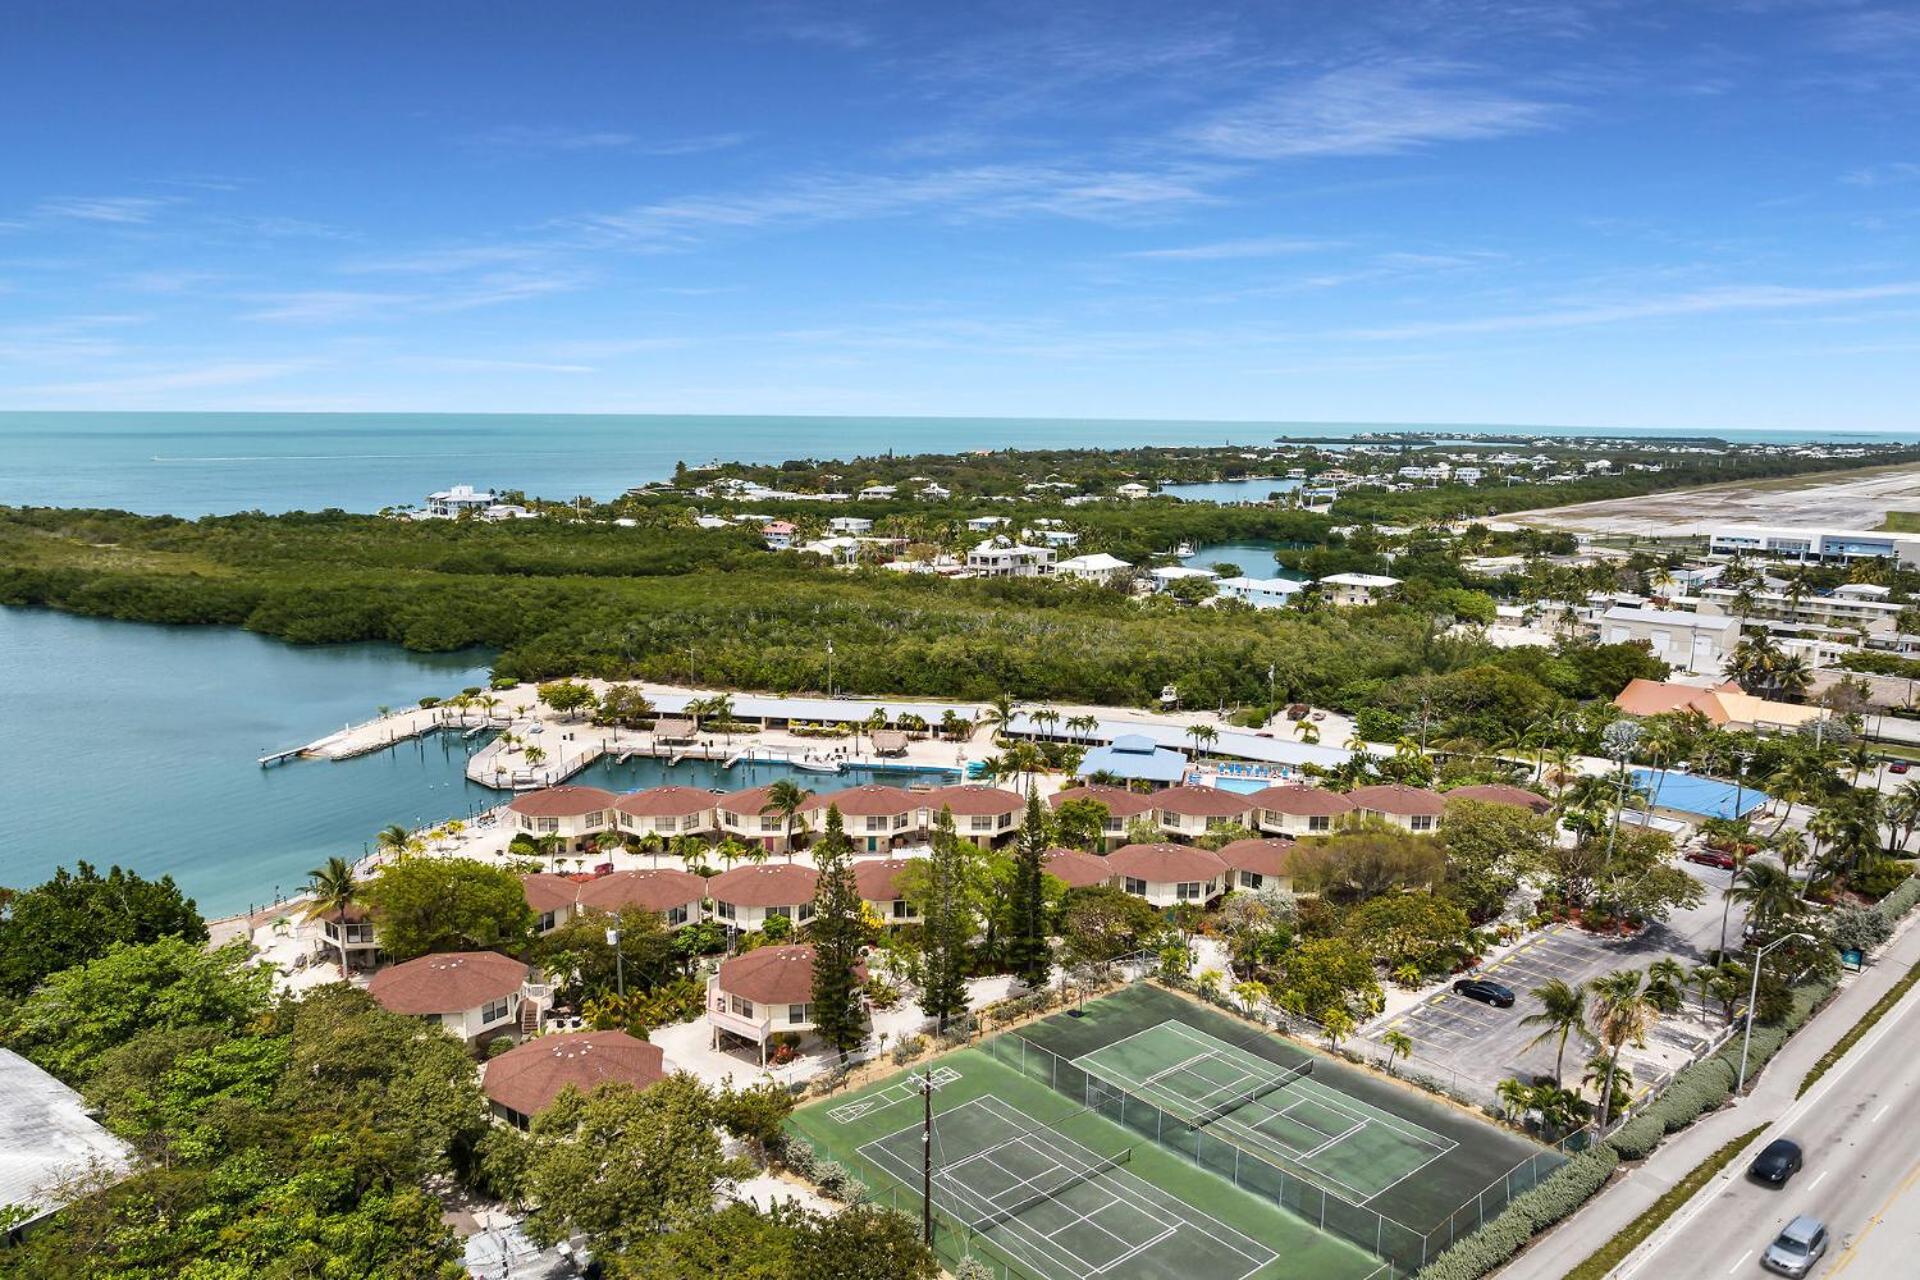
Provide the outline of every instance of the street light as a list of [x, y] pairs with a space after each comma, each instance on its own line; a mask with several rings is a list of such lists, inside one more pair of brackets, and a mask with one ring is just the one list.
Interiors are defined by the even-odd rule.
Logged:
[[1797, 932], [1788, 934], [1760, 948], [1756, 953], [1748, 1006], [1746, 1012], [1746, 1024], [1735, 1096], [1743, 1092], [1751, 1038], [1751, 1032], [1757, 1000], [1757, 986], [1766, 955], [1774, 949], [1796, 938], [1811, 942], [1818, 942], [1812, 935]]
[[616, 964], [617, 992], [620, 998], [624, 999], [624, 973], [623, 954], [620, 948], [621, 936], [620, 930], [616, 927], [609, 927], [606, 931], [607, 943], [616, 950]]

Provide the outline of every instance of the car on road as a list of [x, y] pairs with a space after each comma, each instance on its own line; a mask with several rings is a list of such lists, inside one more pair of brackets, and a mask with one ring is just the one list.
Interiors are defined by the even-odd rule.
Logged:
[[1686, 861], [1720, 869], [1733, 869], [1738, 864], [1732, 852], [1704, 847], [1689, 850], [1683, 855]]
[[1762, 1266], [1777, 1273], [1792, 1277], [1806, 1276], [1814, 1265], [1827, 1251], [1829, 1240], [1827, 1229], [1821, 1221], [1808, 1215], [1799, 1215], [1790, 1221], [1761, 1256]]
[[1789, 1139], [1779, 1138], [1768, 1144], [1751, 1162], [1748, 1173], [1754, 1180], [1776, 1187], [1784, 1186], [1803, 1166], [1803, 1153], [1798, 1144]]
[[1510, 1008], [1514, 1005], [1516, 997], [1513, 989], [1487, 979], [1471, 978], [1455, 981], [1451, 987], [1455, 993], [1471, 999], [1478, 1000], [1498, 1008]]

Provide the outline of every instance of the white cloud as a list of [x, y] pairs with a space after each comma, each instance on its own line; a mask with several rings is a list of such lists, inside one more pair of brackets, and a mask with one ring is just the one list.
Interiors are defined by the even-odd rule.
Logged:
[[1842, 176], [1842, 181], [1850, 185], [1865, 187], [1873, 187], [1902, 184], [1920, 180], [1920, 162], [1901, 161], [1865, 167], [1851, 171]]
[[734, 147], [745, 141], [748, 135], [740, 132], [720, 132], [671, 138], [650, 138], [627, 131], [505, 125], [485, 131], [468, 139], [471, 145], [484, 148], [507, 150], [572, 152], [623, 151], [662, 157], [699, 154]]
[[35, 207], [34, 213], [41, 218], [74, 220], [109, 224], [136, 225], [149, 223], [167, 206], [178, 203], [176, 199], [153, 197], [120, 196], [116, 197], [56, 197], [43, 200]]
[[1185, 140], [1212, 154], [1242, 159], [1267, 160], [1314, 156], [1395, 154], [1433, 144], [1495, 138], [1548, 128], [1564, 113], [1561, 105], [1463, 82], [1459, 68], [1415, 59], [1344, 68], [1274, 90], [1243, 104], [1208, 116], [1180, 133]]
[[1317, 252], [1342, 247], [1340, 241], [1281, 237], [1257, 237], [1129, 252], [1120, 256], [1139, 259], [1202, 261], [1257, 258]]

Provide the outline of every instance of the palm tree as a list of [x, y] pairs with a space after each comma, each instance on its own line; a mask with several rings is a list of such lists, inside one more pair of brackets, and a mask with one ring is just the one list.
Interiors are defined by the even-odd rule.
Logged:
[[392, 824], [379, 831], [375, 838], [376, 848], [383, 854], [398, 856], [406, 852], [413, 841], [412, 833], [401, 824]]
[[1889, 840], [1887, 852], [1898, 855], [1920, 826], [1920, 780], [1908, 780], [1902, 788], [1888, 799], [1885, 806], [1886, 819], [1889, 826]]
[[1320, 740], [1320, 732], [1318, 726], [1311, 721], [1303, 718], [1296, 724], [1296, 735], [1299, 741], [1309, 745], [1318, 744]]
[[1509, 1117], [1517, 1117], [1526, 1111], [1532, 1101], [1533, 1091], [1527, 1084], [1517, 1078], [1507, 1078], [1500, 1081], [1496, 1087], [1496, 1096]]
[[332, 856], [323, 866], [309, 871], [310, 889], [315, 899], [314, 914], [332, 913], [338, 934], [339, 965], [342, 978], [347, 978], [348, 962], [346, 927], [346, 911], [355, 902], [360, 886], [351, 864], [344, 857]]
[[1762, 931], [1770, 934], [1799, 913], [1802, 907], [1799, 889], [1789, 872], [1769, 861], [1750, 860], [1738, 872], [1728, 890], [1728, 899], [1746, 905], [1749, 921]]
[[[1587, 985], [1591, 994], [1589, 1009], [1590, 1033], [1606, 1052], [1608, 1075], [1603, 1079], [1615, 1080], [1621, 1051], [1629, 1044], [1644, 1048], [1647, 1034], [1658, 1021], [1659, 1012], [1645, 991], [1645, 975], [1639, 970], [1620, 969], [1594, 979]], [[1611, 1115], [1612, 1089], [1602, 1092], [1599, 1131], [1605, 1135]]]
[[997, 743], [1003, 742], [1017, 712], [1017, 705], [1011, 695], [1002, 693], [995, 696], [982, 711], [980, 722], [990, 730], [990, 738]]
[[1079, 714], [1067, 718], [1064, 723], [1066, 729], [1071, 733], [1084, 738], [1088, 738], [1099, 729], [1100, 723], [1099, 719], [1091, 714]]
[[1632, 1075], [1629, 1069], [1618, 1066], [1616, 1059], [1603, 1052], [1596, 1052], [1588, 1058], [1582, 1077], [1582, 1084], [1592, 1088], [1602, 1100], [1602, 1115], [1608, 1115], [1615, 1104], [1624, 1102], [1631, 1097]]
[[778, 816], [781, 820], [785, 849], [788, 861], [792, 861], [794, 826], [800, 813], [814, 793], [801, 787], [790, 779], [780, 779], [769, 787], [764, 805], [760, 812], [764, 816]]
[[1535, 1026], [1543, 1028], [1525, 1048], [1531, 1049], [1547, 1042], [1558, 1041], [1554, 1077], [1557, 1084], [1562, 1078], [1564, 1055], [1569, 1038], [1577, 1033], [1585, 1043], [1592, 1040], [1584, 1019], [1588, 994], [1583, 983], [1570, 984], [1560, 979], [1552, 979], [1542, 985], [1532, 988], [1531, 994], [1542, 1003], [1542, 1009], [1519, 1020], [1523, 1026]]
[[1203, 724], [1195, 724], [1189, 726], [1186, 732], [1194, 740], [1196, 756], [1201, 754], [1205, 746], [1217, 741], [1218, 731], [1211, 726]]
[[538, 856], [554, 863], [557, 871], [558, 861], [564, 848], [564, 839], [557, 834], [549, 833], [535, 837], [533, 842]]
[[1046, 729], [1048, 736], [1052, 736], [1054, 728], [1059, 725], [1061, 718], [1059, 711], [1049, 708], [1043, 708], [1029, 713], [1029, 720], [1035, 725]]
[[1682, 1011], [1688, 975], [1685, 967], [1671, 956], [1664, 956], [1649, 965], [1647, 971], [1647, 997], [1664, 1016]]
[[1027, 779], [1023, 790], [1031, 786], [1033, 773], [1046, 770], [1047, 758], [1036, 743], [1022, 741], [1014, 744], [1004, 754], [1005, 767]]
[[1410, 1058], [1415, 1046], [1412, 1038], [1403, 1031], [1393, 1030], [1385, 1033], [1382, 1037], [1382, 1044], [1390, 1051], [1385, 1067], [1389, 1075], [1393, 1073], [1395, 1058]]

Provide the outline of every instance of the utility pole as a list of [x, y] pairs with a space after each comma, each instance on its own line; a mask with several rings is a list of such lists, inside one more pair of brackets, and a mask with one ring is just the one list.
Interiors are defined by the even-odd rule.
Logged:
[[925, 1243], [930, 1250], [934, 1245], [932, 1184], [933, 1087], [931, 1067], [923, 1069], [920, 1082], [924, 1106], [923, 1135], [923, 1234]]
[[611, 927], [606, 930], [606, 937], [608, 944], [616, 950], [616, 966], [617, 992], [620, 998], [624, 999], [624, 972], [623, 953], [621, 949], [621, 933], [617, 927]]

